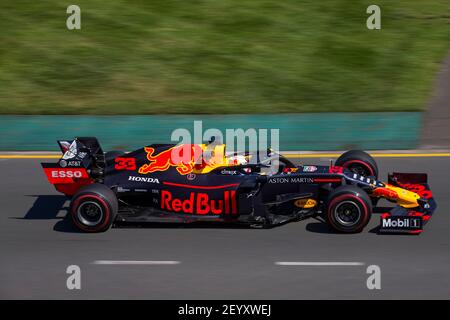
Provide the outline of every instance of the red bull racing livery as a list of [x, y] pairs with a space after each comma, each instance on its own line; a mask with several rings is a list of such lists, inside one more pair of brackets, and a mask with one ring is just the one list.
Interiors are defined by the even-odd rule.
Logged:
[[[263, 228], [312, 217], [321, 219], [337, 232], [346, 233], [360, 232], [365, 228], [375, 211], [381, 212], [378, 233], [420, 233], [437, 207], [427, 181], [427, 175], [422, 173], [390, 173], [387, 182], [378, 181], [378, 166], [370, 155], [358, 149], [344, 152], [333, 165], [304, 164], [297, 166], [285, 157], [271, 150], [226, 154], [225, 145], [212, 141], [207, 144], [155, 144], [130, 152], [113, 151], [104, 153], [95, 137], [79, 137], [71, 141], [58, 141], [63, 154], [58, 163], [42, 163], [47, 179], [60, 192], [71, 198], [70, 216], [76, 228], [88, 232], [100, 232], [123, 222], [165, 222], [186, 223], [204, 221], [241, 224], [257, 228]], [[383, 211], [376, 205], [381, 198], [396, 205]]]

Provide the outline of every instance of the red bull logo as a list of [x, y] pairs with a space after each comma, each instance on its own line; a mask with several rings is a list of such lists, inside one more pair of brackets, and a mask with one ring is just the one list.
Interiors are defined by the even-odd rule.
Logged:
[[161, 193], [161, 202], [160, 207], [164, 210], [176, 212], [181, 212], [191, 214], [205, 215], [206, 214], [231, 214], [233, 215], [237, 214], [236, 191], [233, 190], [229, 191], [224, 191], [222, 199], [210, 199], [210, 196], [206, 193], [191, 192], [188, 199], [181, 199], [174, 197], [170, 191], [164, 190]]
[[202, 149], [199, 145], [191, 144], [186, 144], [173, 147], [163, 151], [156, 155], [153, 155], [155, 149], [151, 147], [145, 147], [144, 149], [147, 154], [147, 158], [150, 162], [149, 164], [145, 164], [140, 167], [138, 171], [139, 173], [144, 174], [152, 173], [158, 171], [165, 171], [172, 167], [176, 167], [176, 169], [180, 174], [185, 175], [192, 172], [196, 163], [196, 159], [199, 159], [202, 153]]

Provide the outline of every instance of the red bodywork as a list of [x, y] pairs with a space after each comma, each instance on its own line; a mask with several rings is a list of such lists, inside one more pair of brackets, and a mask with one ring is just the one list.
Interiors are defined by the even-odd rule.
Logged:
[[85, 168], [68, 168], [46, 167], [44, 170], [49, 182], [54, 185], [56, 190], [68, 196], [75, 194], [82, 186], [88, 185], [93, 183], [93, 180], [89, 176]]

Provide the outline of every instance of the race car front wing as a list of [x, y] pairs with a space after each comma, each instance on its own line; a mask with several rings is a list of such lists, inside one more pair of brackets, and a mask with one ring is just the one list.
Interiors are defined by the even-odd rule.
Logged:
[[426, 174], [420, 173], [393, 173], [388, 175], [388, 183], [394, 186], [396, 186], [416, 193], [421, 197], [417, 200], [418, 206], [413, 208], [405, 208], [401, 206], [396, 206], [390, 211], [381, 215], [379, 233], [396, 233], [419, 234], [423, 231], [423, 227], [430, 219], [437, 206], [432, 193], [429, 187]]

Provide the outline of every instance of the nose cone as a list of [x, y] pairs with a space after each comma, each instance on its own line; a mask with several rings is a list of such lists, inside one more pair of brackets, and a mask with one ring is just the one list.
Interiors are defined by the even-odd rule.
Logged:
[[406, 208], [411, 208], [418, 207], [419, 205], [418, 201], [421, 197], [416, 193], [405, 189], [399, 188], [397, 188], [397, 194], [398, 192], [399, 199], [397, 200], [398, 204]]

